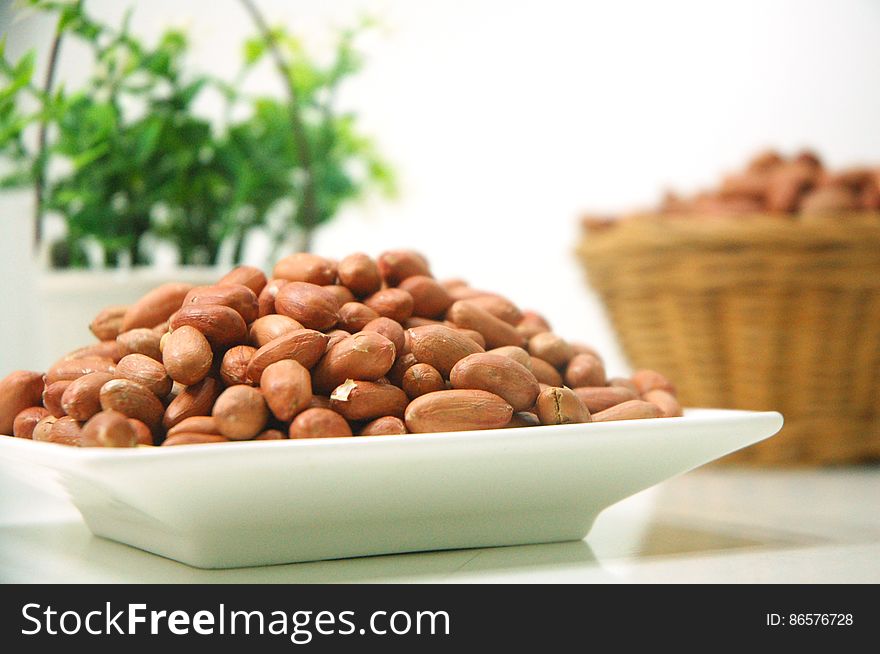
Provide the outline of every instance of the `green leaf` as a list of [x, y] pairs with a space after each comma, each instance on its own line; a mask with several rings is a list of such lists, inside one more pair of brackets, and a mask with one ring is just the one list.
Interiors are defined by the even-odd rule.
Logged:
[[251, 66], [261, 59], [265, 53], [267, 48], [267, 45], [264, 39], [259, 37], [256, 37], [245, 40], [243, 47], [243, 55], [245, 66]]

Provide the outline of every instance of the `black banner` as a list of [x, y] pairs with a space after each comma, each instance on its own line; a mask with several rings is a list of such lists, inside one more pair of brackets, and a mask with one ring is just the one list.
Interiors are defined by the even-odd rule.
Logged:
[[750, 643], [832, 645], [861, 642], [878, 634], [878, 611], [872, 586], [553, 586], [351, 585], [93, 586], [3, 586], [1, 642], [20, 646], [83, 643], [94, 653], [136, 642], [160, 647], [228, 643], [258, 647], [258, 651], [338, 651], [341, 647], [377, 646], [389, 651], [447, 651], [451, 645], [490, 643], [499, 646], [562, 648], [562, 642], [587, 648], [610, 642], [616, 646], [663, 644], [704, 643], [705, 647]]

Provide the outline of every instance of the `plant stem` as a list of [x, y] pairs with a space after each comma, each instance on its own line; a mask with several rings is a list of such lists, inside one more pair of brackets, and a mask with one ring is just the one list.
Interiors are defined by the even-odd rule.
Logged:
[[[45, 182], [47, 152], [48, 118], [44, 115], [40, 122], [37, 140], [37, 156], [34, 186], [35, 199], [34, 228], [34, 247], [38, 248], [42, 238], [43, 197]], [[51, 46], [43, 86], [43, 93], [48, 97], [53, 88], [58, 58], [63, 37], [61, 29], [61, 17], [58, 22]], [[77, 8], [82, 5], [82, 0], [78, 0]]]
[[308, 251], [311, 247], [311, 235], [318, 223], [315, 183], [311, 153], [299, 105], [299, 99], [290, 68], [279, 48], [276, 36], [269, 27], [264, 17], [252, 0], [241, 0], [267, 44], [270, 53], [284, 81], [289, 98], [291, 125], [304, 178], [302, 202], [298, 211], [301, 217], [301, 226], [304, 232], [303, 243], [303, 251]]

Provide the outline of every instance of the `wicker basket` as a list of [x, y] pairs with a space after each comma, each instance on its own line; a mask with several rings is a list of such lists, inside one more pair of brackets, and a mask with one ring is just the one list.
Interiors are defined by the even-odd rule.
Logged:
[[684, 405], [782, 411], [787, 423], [778, 437], [728, 457], [728, 461], [761, 463], [820, 464], [880, 459], [880, 222], [876, 215], [841, 216], [833, 221], [802, 223], [766, 215], [730, 219], [656, 218], [642, 217], [600, 230], [588, 230], [579, 249], [591, 283], [603, 299], [625, 351], [634, 366], [658, 369], [677, 382]]

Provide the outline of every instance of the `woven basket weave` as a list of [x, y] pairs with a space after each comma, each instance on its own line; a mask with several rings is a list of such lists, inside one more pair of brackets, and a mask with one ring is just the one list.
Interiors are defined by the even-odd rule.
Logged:
[[782, 411], [787, 423], [778, 437], [728, 457], [727, 461], [760, 463], [823, 464], [880, 459], [880, 222], [876, 215], [850, 215], [831, 221], [802, 223], [766, 215], [732, 219], [655, 218], [641, 217], [601, 230], [588, 230], [578, 250], [592, 284], [602, 298], [632, 365], [660, 370], [677, 382], [684, 405]]

